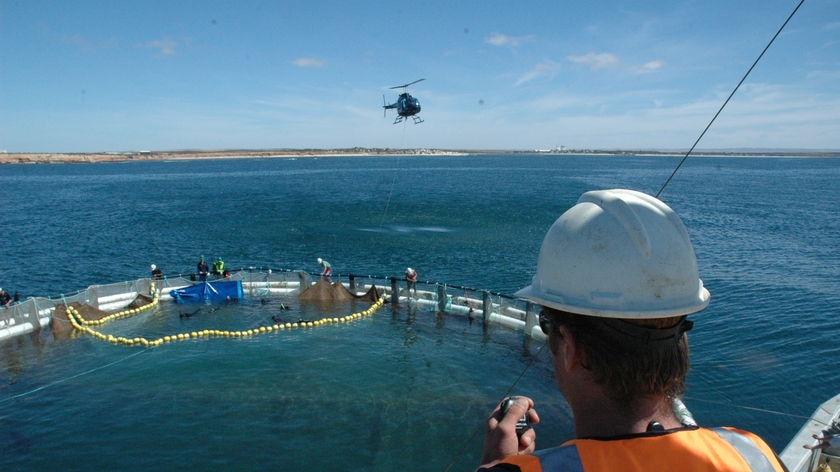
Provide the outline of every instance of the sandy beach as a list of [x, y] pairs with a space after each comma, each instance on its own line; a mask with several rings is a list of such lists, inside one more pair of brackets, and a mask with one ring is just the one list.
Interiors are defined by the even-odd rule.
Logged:
[[351, 149], [293, 149], [271, 150], [206, 150], [121, 152], [105, 153], [0, 153], [0, 164], [41, 164], [64, 163], [84, 163], [161, 160], [192, 159], [247, 158], [287, 158], [365, 156], [386, 155], [464, 155], [470, 152], [427, 149], [349, 148]]
[[[681, 155], [680, 152], [593, 150], [554, 152], [511, 150], [456, 150], [422, 149], [358, 148], [340, 149], [278, 149], [256, 150], [193, 150], [83, 153], [0, 153], [0, 164], [35, 164], [82, 163], [203, 159], [258, 158], [297, 158], [408, 155], [436, 155], [501, 154], [546, 154], [559, 155], [568, 154], [670, 156]], [[695, 151], [692, 155], [698, 157], [704, 156], [717, 157], [840, 157], [840, 152], [820, 151], [795, 152], [791, 151], [765, 152], [723, 152]]]

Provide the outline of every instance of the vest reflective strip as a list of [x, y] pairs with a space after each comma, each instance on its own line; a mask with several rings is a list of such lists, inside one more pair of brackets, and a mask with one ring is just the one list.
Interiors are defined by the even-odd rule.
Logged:
[[772, 451], [765, 451], [756, 444], [753, 440], [747, 436], [752, 434], [742, 431], [736, 431], [724, 428], [716, 428], [712, 430], [737, 450], [749, 465], [752, 471], [775, 471], [779, 470], [770, 460], [767, 455], [768, 452], [772, 454]]

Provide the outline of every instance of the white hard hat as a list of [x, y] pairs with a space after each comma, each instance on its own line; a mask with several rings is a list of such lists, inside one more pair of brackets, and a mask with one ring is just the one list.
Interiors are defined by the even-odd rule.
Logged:
[[637, 319], [671, 317], [700, 311], [708, 305], [710, 295], [699, 278], [695, 254], [685, 227], [674, 211], [660, 200], [641, 192], [620, 189], [585, 192], [576, 204], [557, 219], [547, 233], [541, 246], [536, 273], [530, 286], [518, 291], [517, 295], [541, 305], [567, 312], [600, 317]]
[[155, 264], [151, 264], [150, 266], [151, 270], [155, 270], [156, 269], [156, 265]]
[[320, 263], [318, 264], [322, 263], [322, 258], [318, 257], [320, 258], [317, 258], [317, 263]]
[[410, 267], [409, 266], [406, 270], [406, 273], [411, 273], [415, 271]]

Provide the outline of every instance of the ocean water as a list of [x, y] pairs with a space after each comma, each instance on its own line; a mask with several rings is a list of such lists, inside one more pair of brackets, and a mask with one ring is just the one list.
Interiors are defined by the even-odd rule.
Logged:
[[[574, 435], [568, 408], [555, 388], [547, 354], [512, 330], [495, 328], [486, 333], [479, 324], [422, 310], [389, 307], [359, 322], [244, 339], [206, 339], [148, 349], [114, 346], [80, 335], [56, 342], [47, 330], [0, 343], [0, 466], [1, 470], [294, 469], [303, 470], [472, 470], [480, 456], [483, 419], [508, 389], [534, 397], [543, 421], [537, 428], [539, 448], [555, 445]], [[316, 257], [330, 260], [336, 273], [399, 277], [407, 265], [418, 269], [420, 279], [510, 294], [529, 283], [545, 230], [586, 190], [623, 187], [656, 194], [680, 157], [500, 155], [496, 156], [404, 156], [284, 159], [232, 159], [100, 164], [0, 165], [0, 200], [4, 209], [0, 285], [23, 296], [61, 296], [95, 285], [145, 277], [152, 262], [170, 275], [193, 272], [198, 255], [222, 256], [230, 267], [262, 266], [319, 272]], [[733, 425], [759, 433], [779, 452], [819, 403], [837, 393], [840, 322], [840, 216], [840, 159], [690, 157], [660, 197], [680, 214], [692, 237], [702, 278], [713, 296], [709, 308], [694, 316], [695, 328], [690, 334], [693, 362], [686, 402], [700, 425]], [[259, 304], [242, 304], [217, 314], [254, 325], [267, 316]], [[185, 325], [174, 306], [162, 306], [155, 315], [132, 323]]]

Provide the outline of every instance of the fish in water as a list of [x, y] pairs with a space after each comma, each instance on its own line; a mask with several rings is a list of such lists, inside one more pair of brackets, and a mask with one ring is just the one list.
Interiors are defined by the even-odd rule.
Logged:
[[189, 318], [199, 313], [202, 310], [199, 308], [192, 312], [181, 312], [180, 311], [179, 316], [181, 319], [185, 318]]
[[[282, 318], [280, 316], [276, 315], [272, 315], [272, 320], [276, 323], [282, 323], [284, 322]], [[279, 310], [284, 311], [290, 309], [286, 305], [281, 302], [279, 306]]]

